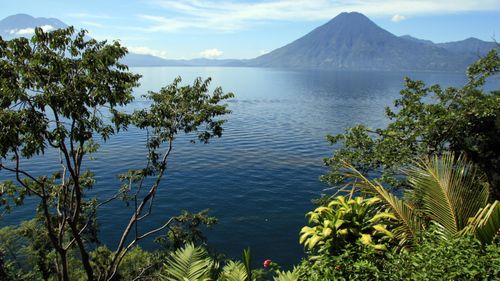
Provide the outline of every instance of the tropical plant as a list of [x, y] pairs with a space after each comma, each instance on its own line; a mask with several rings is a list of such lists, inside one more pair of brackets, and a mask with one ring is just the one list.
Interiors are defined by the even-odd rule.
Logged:
[[474, 238], [470, 236], [461, 236], [443, 240], [440, 231], [432, 226], [430, 230], [423, 233], [422, 238], [410, 251], [406, 252], [393, 253], [384, 260], [383, 266], [381, 271], [383, 280], [497, 280], [500, 273], [500, 249], [497, 242], [489, 245], [484, 245]]
[[292, 271], [281, 271], [279, 270], [278, 269], [276, 277], [275, 275], [273, 279], [275, 281], [298, 281], [299, 279], [299, 275], [298, 271], [296, 267], [294, 267]]
[[354, 178], [353, 187], [358, 187], [363, 192], [380, 198], [383, 202], [400, 221], [400, 226], [394, 230], [396, 237], [406, 244], [418, 235], [422, 229], [427, 228], [427, 220], [439, 227], [443, 238], [472, 233], [483, 242], [490, 243], [497, 234], [500, 228], [500, 207], [497, 201], [488, 205], [489, 189], [484, 177], [475, 165], [467, 160], [462, 156], [456, 156], [450, 153], [446, 153], [440, 156], [427, 157], [416, 162], [405, 170], [411, 189], [405, 194], [407, 199], [400, 199], [395, 196], [375, 180], [371, 181], [349, 164], [344, 163], [344, 167], [347, 169], [346, 176]]
[[246, 281], [248, 278], [247, 270], [244, 264], [238, 261], [229, 261], [224, 267], [220, 277], [218, 280], [223, 281]]
[[358, 187], [361, 192], [371, 196], [378, 197], [394, 215], [399, 220], [399, 224], [397, 225], [391, 230], [394, 235], [395, 240], [397, 240], [400, 248], [404, 248], [413, 242], [415, 238], [417, 238], [425, 227], [424, 222], [415, 209], [414, 206], [396, 196], [375, 180], [371, 181], [349, 163], [344, 161], [343, 164], [345, 168], [344, 175], [348, 178], [354, 179], [351, 192], [354, 193]]
[[208, 254], [205, 248], [195, 246], [190, 242], [183, 247], [171, 253], [164, 266], [164, 274], [161, 278], [161, 280], [177, 281], [193, 281], [204, 280], [209, 277], [213, 268], [218, 266]]
[[364, 246], [369, 246], [379, 250], [386, 250], [386, 243], [392, 239], [393, 235], [388, 228], [396, 218], [392, 213], [381, 211], [379, 202], [382, 201], [378, 198], [363, 199], [363, 197], [347, 198], [343, 196], [338, 196], [331, 201], [328, 205], [319, 207], [306, 215], [313, 227], [307, 226], [303, 227], [300, 233], [300, 243], [309, 250], [316, 250], [321, 254], [337, 254], [343, 250], [346, 245], [357, 243]]
[[252, 262], [251, 256], [251, 252], [250, 248], [246, 248], [248, 249], [244, 249], [242, 256], [243, 263], [246, 270], [247, 276], [248, 277], [244, 280], [247, 281], [253, 281], [252, 269], [251, 260]]
[[337, 256], [329, 255], [322, 255], [313, 261], [309, 259], [304, 259], [297, 268], [300, 280], [316, 281], [333, 280], [389, 280], [393, 281], [408, 280], [497, 280], [500, 273], [500, 250], [498, 246], [498, 241], [489, 245], [484, 245], [472, 236], [460, 236], [444, 240], [436, 227], [432, 226], [421, 234], [421, 238], [409, 251], [400, 251], [392, 250], [381, 252], [368, 247], [359, 248], [355, 246], [348, 246], [344, 252]]
[[456, 157], [454, 154], [446, 153], [440, 156], [427, 157], [416, 162], [406, 170], [408, 177], [408, 181], [412, 189], [408, 192], [416, 203], [418, 209], [427, 217], [438, 225], [442, 227], [443, 234], [448, 237], [455, 235], [467, 225], [470, 218], [474, 216], [478, 211], [488, 203], [489, 190], [485, 175], [480, 172], [476, 166], [465, 159], [461, 156]]
[[473, 217], [469, 219], [468, 223], [461, 231], [462, 235], [466, 234], [470, 234], [476, 236], [480, 241], [487, 242], [491, 241], [496, 238], [500, 236], [500, 203], [497, 199], [494, 203], [489, 203], [484, 207], [478, 210], [477, 214]]
[[251, 256], [250, 249], [245, 249], [242, 256], [243, 262], [229, 260], [221, 270], [219, 262], [209, 255], [206, 249], [202, 246], [196, 246], [192, 243], [187, 243], [185, 246], [171, 253], [164, 265], [161, 280], [178, 281], [218, 280], [225, 281], [252, 281], [261, 280], [251, 267]]
[[299, 280], [317, 281], [332, 280], [377, 280], [382, 270], [387, 253], [387, 251], [380, 251], [376, 250], [371, 247], [360, 247], [357, 245], [350, 244], [345, 247], [343, 251], [337, 255], [328, 255], [324, 254], [318, 256], [313, 259], [304, 259], [299, 265], [297, 269], [299, 276]]

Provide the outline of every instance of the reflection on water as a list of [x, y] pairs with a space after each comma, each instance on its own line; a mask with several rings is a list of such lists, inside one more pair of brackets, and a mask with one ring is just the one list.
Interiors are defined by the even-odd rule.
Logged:
[[[132, 68], [132, 71], [142, 74], [141, 86], [135, 93], [137, 100], [126, 108], [128, 111], [148, 105], [141, 95], [147, 91], [156, 90], [170, 83], [179, 74], [183, 79], [183, 83], [191, 83], [195, 77], [213, 77], [212, 86], [219, 85], [226, 91], [235, 92], [236, 98], [228, 103], [232, 111], [223, 136], [207, 145], [201, 144], [193, 145], [181, 136], [175, 143], [169, 168], [155, 201], [155, 207], [149, 221], [139, 226], [146, 229], [161, 225], [163, 221], [185, 209], [195, 212], [207, 208], [219, 219], [219, 224], [208, 232], [209, 244], [231, 257], [239, 257], [243, 248], [250, 246], [257, 262], [269, 258], [283, 265], [296, 263], [302, 255], [302, 249], [298, 243], [298, 232], [305, 222], [304, 214], [313, 208], [310, 202], [327, 187], [317, 179], [326, 172], [321, 159], [330, 156], [332, 149], [325, 141], [325, 135], [343, 132], [344, 128], [360, 123], [382, 127], [386, 121], [383, 117], [384, 107], [392, 104], [403, 84], [403, 73], [375, 72], [292, 71], [279, 69], [196, 67], [167, 67], [163, 68]], [[89, 165], [96, 173], [97, 183], [91, 194], [104, 199], [114, 195], [119, 183], [115, 175], [131, 168], [141, 168], [145, 163], [144, 133], [133, 128], [110, 139]], [[123, 203], [115, 202], [101, 208], [99, 219], [102, 241], [114, 246], [131, 212]], [[435, 73], [415, 73], [410, 76], [432, 83], [461, 86], [465, 81], [465, 75]], [[39, 174], [57, 167], [57, 154], [49, 152], [46, 159], [30, 161], [26, 168]], [[30, 217], [33, 213], [27, 205], [17, 209], [0, 224], [11, 224]], [[141, 245], [150, 249], [154, 248], [152, 241], [146, 241]], [[0, 177], [5, 178], [5, 172], [1, 171]], [[34, 205], [33, 199], [26, 204]]]

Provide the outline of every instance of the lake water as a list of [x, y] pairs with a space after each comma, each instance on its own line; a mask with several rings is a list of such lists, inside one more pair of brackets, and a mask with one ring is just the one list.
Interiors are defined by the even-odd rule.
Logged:
[[[231, 257], [239, 257], [244, 247], [251, 247], [255, 266], [265, 259], [271, 259], [285, 266], [298, 262], [304, 253], [298, 242], [298, 233], [306, 222], [304, 214], [314, 207], [309, 201], [319, 196], [328, 187], [319, 181], [319, 176], [327, 172], [322, 159], [331, 155], [333, 148], [326, 141], [325, 135], [339, 133], [347, 127], [360, 123], [372, 126], [382, 126], [387, 122], [384, 118], [384, 107], [390, 105], [403, 87], [403, 73], [369, 72], [292, 71], [288, 70], [249, 68], [185, 67], [166, 67], [162, 68], [134, 68], [130, 70], [143, 75], [141, 87], [136, 91], [136, 101], [126, 109], [141, 108], [148, 104], [139, 96], [149, 90], [157, 90], [180, 75], [185, 83], [191, 83], [197, 77], [213, 77], [212, 86], [221, 86], [225, 92], [234, 92], [236, 97], [228, 103], [233, 113], [227, 117], [228, 121], [222, 138], [213, 140], [210, 144], [191, 144], [183, 137], [176, 141], [168, 169], [155, 200], [152, 216], [139, 227], [146, 229], [160, 226], [163, 222], [183, 209], [195, 212], [208, 208], [219, 220], [219, 224], [207, 232], [209, 245]], [[102, 150], [91, 164], [96, 174], [97, 183], [92, 193], [103, 199], [114, 195], [119, 184], [115, 175], [131, 168], [141, 168], [145, 165], [144, 133], [134, 129], [116, 136], [102, 146]], [[113, 248], [132, 211], [122, 203], [116, 202], [101, 208], [99, 219], [102, 241]], [[412, 78], [445, 85], [461, 86], [466, 82], [465, 75], [442, 73], [410, 73]], [[33, 215], [33, 201], [27, 201], [27, 206], [18, 208], [0, 222], [0, 226], [16, 223]], [[49, 153], [46, 160], [35, 159], [24, 166], [35, 173], [41, 173], [57, 166], [57, 155]], [[156, 246], [152, 241], [146, 241], [140, 245], [150, 250]], [[5, 171], [0, 171], [0, 178], [6, 178]]]

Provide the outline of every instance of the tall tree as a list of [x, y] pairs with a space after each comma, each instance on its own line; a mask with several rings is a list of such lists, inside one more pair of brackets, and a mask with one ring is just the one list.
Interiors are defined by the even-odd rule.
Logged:
[[[88, 280], [97, 280], [92, 267], [88, 250], [89, 237], [95, 224], [97, 208], [117, 198], [135, 201], [133, 212], [119, 242], [110, 265], [102, 279], [111, 280], [125, 254], [140, 240], [165, 228], [168, 222], [156, 229], [141, 232], [136, 223], [148, 217], [151, 205], [167, 167], [167, 162], [176, 134], [198, 132], [196, 138], [205, 143], [215, 136], [221, 136], [224, 120], [217, 117], [229, 113], [228, 107], [219, 103], [231, 97], [218, 88], [212, 94], [208, 93], [209, 79], [203, 81], [198, 78], [192, 86], [179, 86], [180, 78], [158, 92], [152, 92], [146, 96], [152, 101], [151, 107], [130, 115], [120, 111], [120, 107], [133, 101], [132, 89], [139, 85], [140, 76], [129, 72], [127, 67], [119, 62], [128, 51], [117, 42], [107, 43], [88, 38], [85, 31], [76, 32], [71, 27], [46, 33], [38, 27], [31, 39], [21, 38], [8, 41], [0, 40], [0, 170], [11, 173], [16, 180], [1, 182], [0, 203], [7, 212], [13, 205], [21, 205], [26, 196], [38, 198], [39, 205], [37, 209], [44, 222], [48, 238], [57, 255], [58, 280], [69, 280], [68, 267], [68, 250], [77, 248]], [[83, 168], [88, 155], [99, 150], [98, 142], [109, 138], [132, 123], [147, 132], [148, 160], [144, 168], [133, 170], [121, 177], [126, 183], [112, 198], [88, 198], [84, 193], [95, 184], [93, 167]], [[37, 155], [43, 155], [49, 149], [57, 150], [60, 156], [59, 169], [38, 177], [25, 168], [24, 163]], [[155, 177], [150, 187], [144, 187], [146, 177]]]

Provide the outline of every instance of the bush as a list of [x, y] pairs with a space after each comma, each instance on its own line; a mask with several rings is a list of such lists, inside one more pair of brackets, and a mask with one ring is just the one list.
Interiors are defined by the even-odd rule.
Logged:
[[498, 241], [488, 246], [483, 246], [479, 241], [472, 237], [459, 237], [447, 240], [440, 239], [436, 231], [429, 231], [423, 238], [421, 242], [410, 251], [398, 253], [394, 252], [377, 252], [370, 248], [349, 247], [341, 254], [336, 256], [326, 255], [319, 256], [314, 259], [303, 260], [298, 269], [300, 276], [299, 280], [414, 280], [493, 280], [500, 275], [500, 252]]

